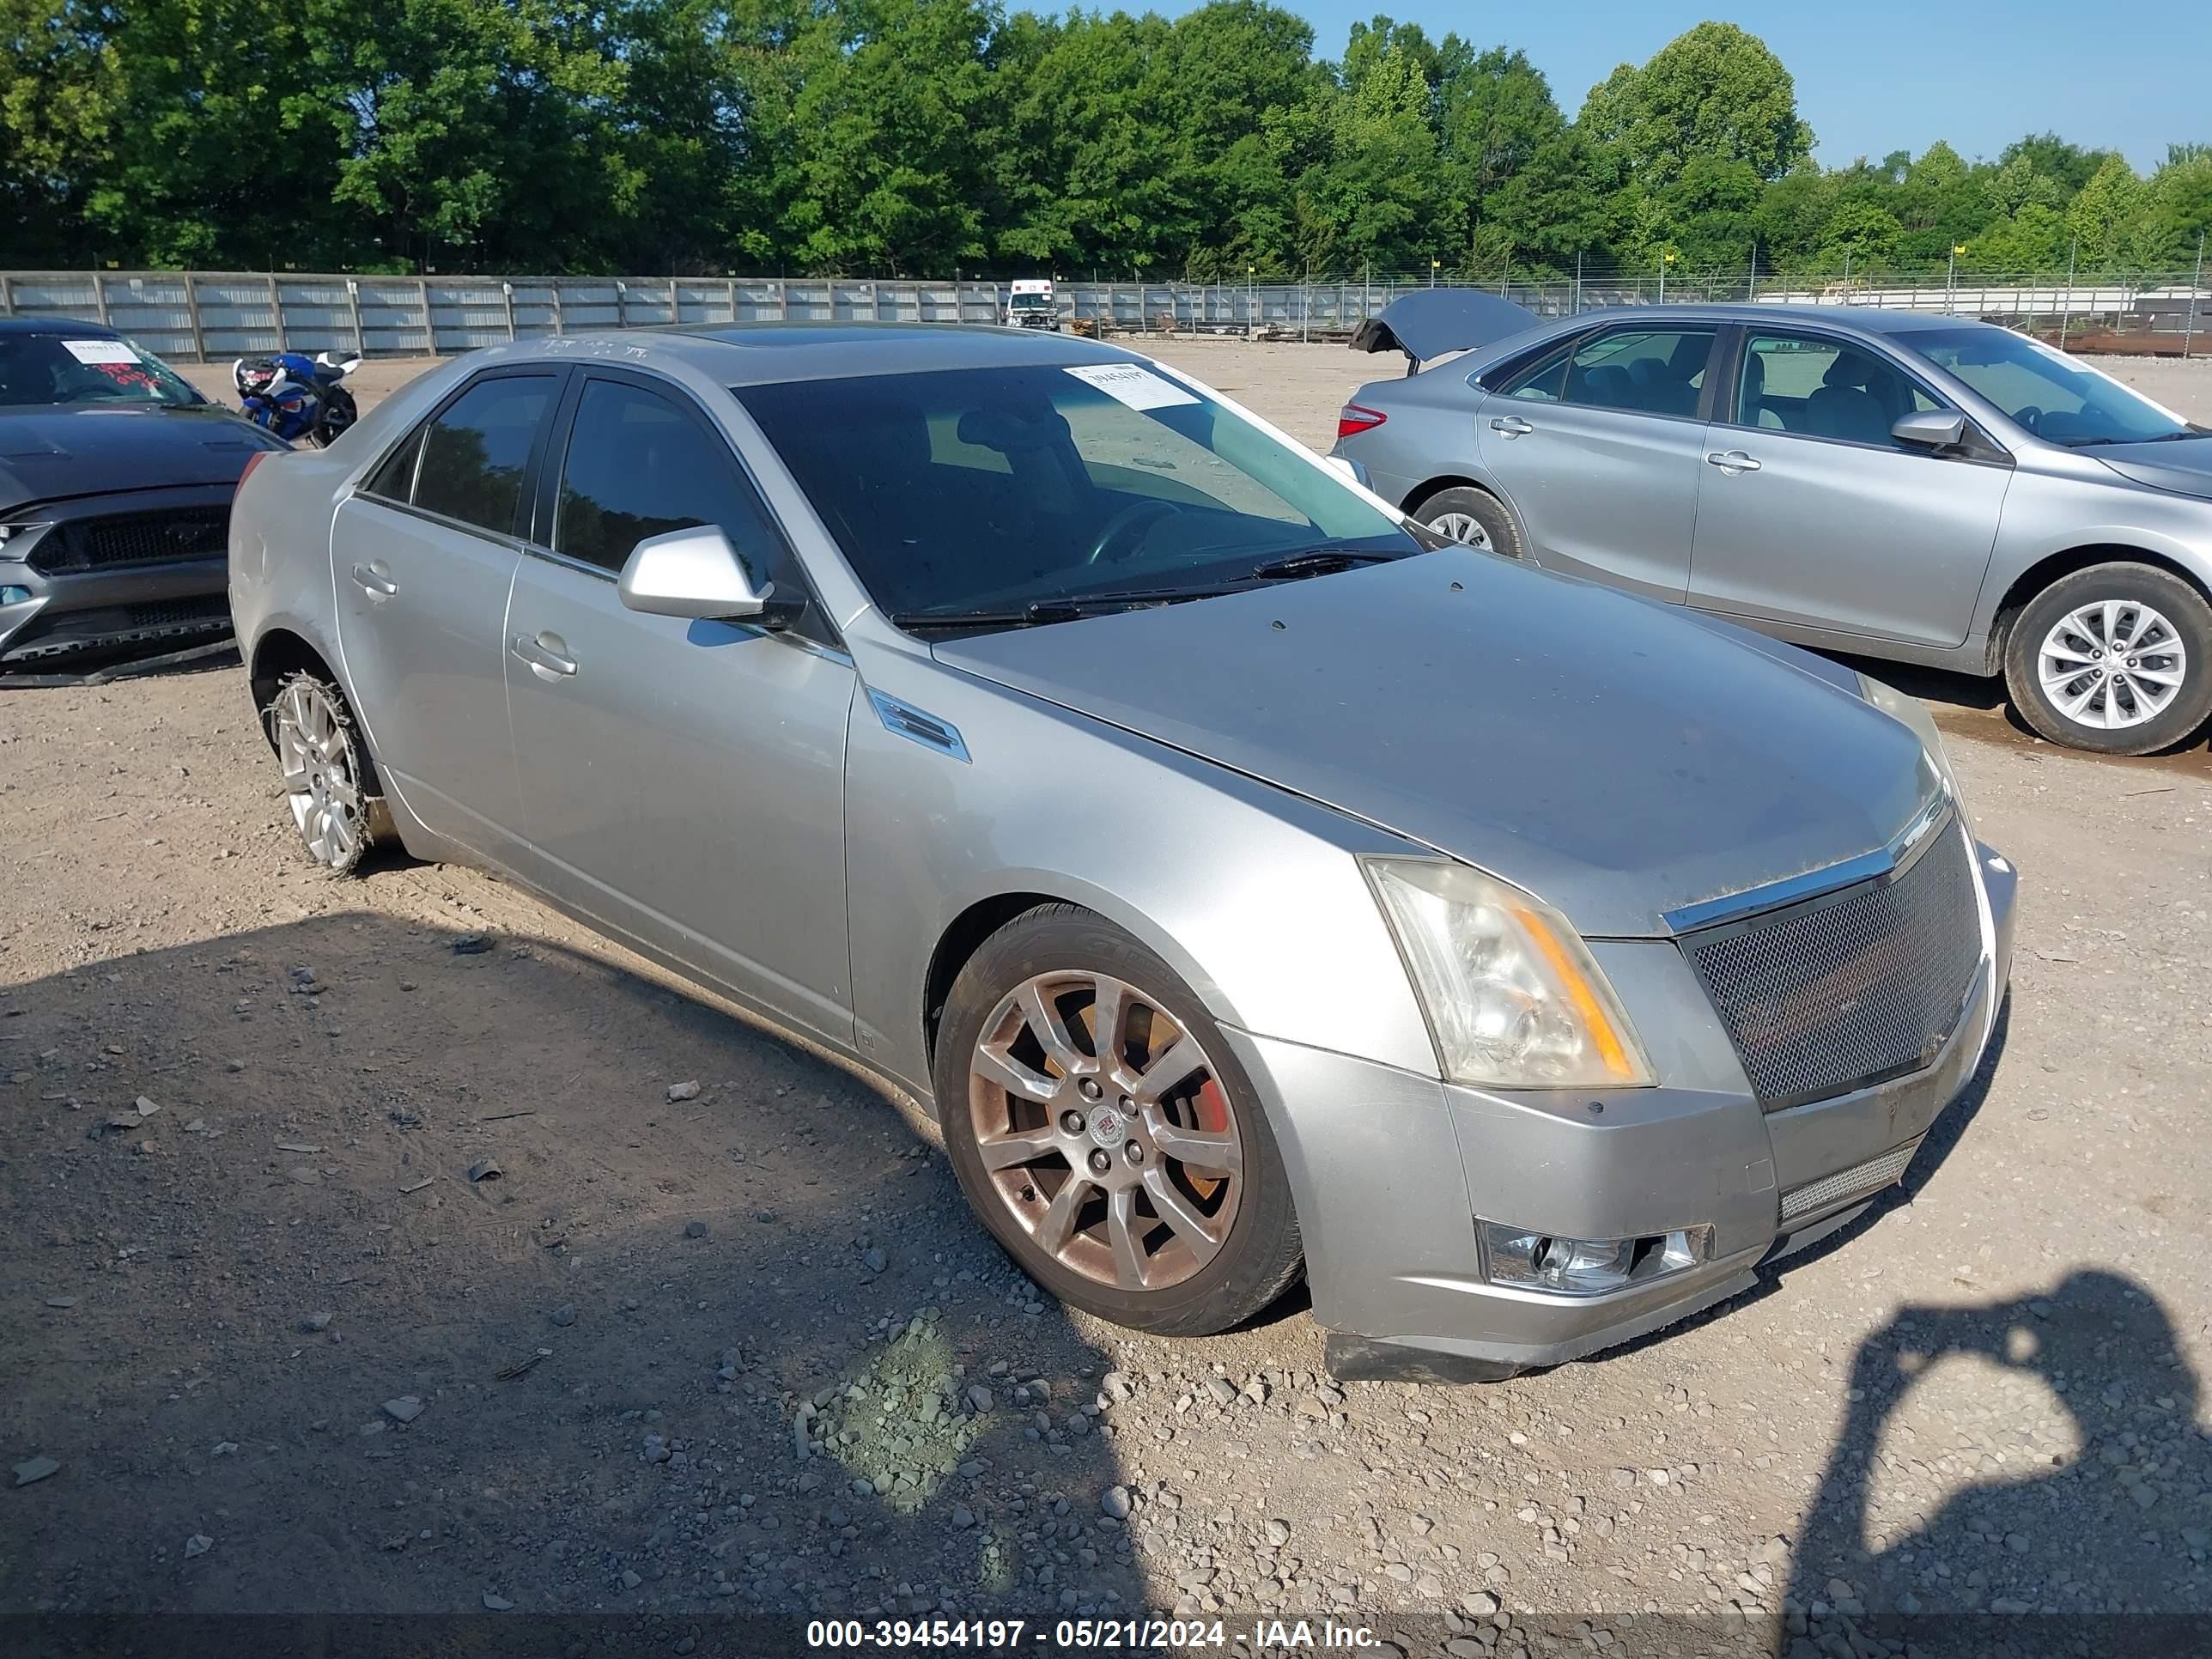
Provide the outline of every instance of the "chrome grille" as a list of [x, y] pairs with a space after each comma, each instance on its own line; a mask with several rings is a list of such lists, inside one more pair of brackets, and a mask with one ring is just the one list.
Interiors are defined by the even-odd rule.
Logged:
[[220, 557], [226, 553], [228, 510], [225, 506], [131, 514], [64, 523], [35, 547], [28, 562], [43, 574], [55, 575], [131, 566], [153, 565]]
[[1785, 1223], [1864, 1194], [1869, 1194], [1891, 1185], [1901, 1177], [1921, 1143], [1917, 1140], [1874, 1158], [1795, 1188], [1783, 1195], [1780, 1209], [1781, 1219]]
[[1903, 869], [1798, 905], [1685, 935], [1680, 943], [1728, 1031], [1756, 1094], [1771, 1111], [1862, 1087], [1928, 1065], [1954, 1029], [1981, 960], [1982, 945], [1972, 867], [1963, 829], [1948, 815]]

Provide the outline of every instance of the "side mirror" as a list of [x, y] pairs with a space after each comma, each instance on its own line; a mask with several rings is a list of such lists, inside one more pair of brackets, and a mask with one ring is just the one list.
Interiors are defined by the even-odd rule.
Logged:
[[1916, 447], [1941, 450], [1963, 442], [1966, 434], [1966, 416], [1955, 411], [1926, 410], [1910, 413], [1896, 421], [1891, 429], [1892, 436], [1899, 443]]
[[1364, 487], [1370, 487], [1369, 472], [1364, 464], [1347, 457], [1331, 455], [1322, 457], [1324, 464], [1350, 482]]
[[770, 629], [789, 625], [799, 606], [777, 598], [772, 582], [756, 586], [733, 547], [718, 526], [703, 526], [671, 532], [641, 540], [633, 549], [620, 574], [617, 592], [624, 606], [638, 612], [685, 619], [749, 622]]

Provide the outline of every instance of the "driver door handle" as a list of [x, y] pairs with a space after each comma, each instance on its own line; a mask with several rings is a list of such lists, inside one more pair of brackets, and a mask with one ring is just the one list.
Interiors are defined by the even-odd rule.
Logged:
[[555, 647], [563, 643], [556, 640], [554, 646], [545, 643], [548, 636], [542, 634], [537, 637], [518, 635], [509, 642], [512, 654], [529, 665], [541, 678], [552, 682], [574, 676], [578, 664]]
[[1491, 428], [1510, 439], [1529, 434], [1535, 429], [1532, 423], [1516, 416], [1506, 416], [1492, 419], [1490, 423]]
[[356, 563], [351, 569], [351, 578], [374, 600], [380, 600], [396, 594], [398, 586], [373, 563]]
[[1760, 469], [1761, 463], [1738, 448], [1726, 452], [1709, 453], [1706, 458], [1707, 462], [1730, 472], [1755, 471]]

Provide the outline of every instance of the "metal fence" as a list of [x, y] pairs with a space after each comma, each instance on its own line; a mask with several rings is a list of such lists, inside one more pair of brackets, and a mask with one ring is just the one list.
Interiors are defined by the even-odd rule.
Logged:
[[[1009, 289], [1005, 282], [682, 277], [421, 276], [230, 273], [0, 271], [0, 315], [40, 315], [104, 323], [127, 331], [156, 354], [182, 361], [216, 361], [279, 350], [353, 350], [381, 357], [434, 355], [584, 329], [763, 321], [901, 320], [981, 323], [1001, 320]], [[2194, 271], [2077, 280], [2045, 274], [1935, 281], [1867, 276], [1820, 282], [1716, 274], [1483, 283], [1444, 277], [1444, 283], [1501, 293], [1547, 317], [1605, 307], [1691, 301], [1861, 304], [1988, 318], [2027, 327], [2079, 348], [2201, 355], [2212, 325], [2212, 296]], [[1364, 281], [1224, 283], [1066, 281], [1054, 284], [1061, 319], [1105, 332], [1229, 333], [1338, 340], [1420, 279], [1378, 278]]]

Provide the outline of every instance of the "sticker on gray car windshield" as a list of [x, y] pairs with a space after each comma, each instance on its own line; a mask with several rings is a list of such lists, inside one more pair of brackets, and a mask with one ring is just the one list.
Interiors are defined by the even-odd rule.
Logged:
[[80, 363], [90, 366], [114, 364], [137, 364], [141, 360], [138, 355], [126, 343], [118, 340], [64, 340], [60, 343]]
[[1134, 363], [1067, 367], [1066, 373], [1092, 386], [1126, 405], [1139, 410], [1196, 404], [1200, 400], [1168, 380]]

